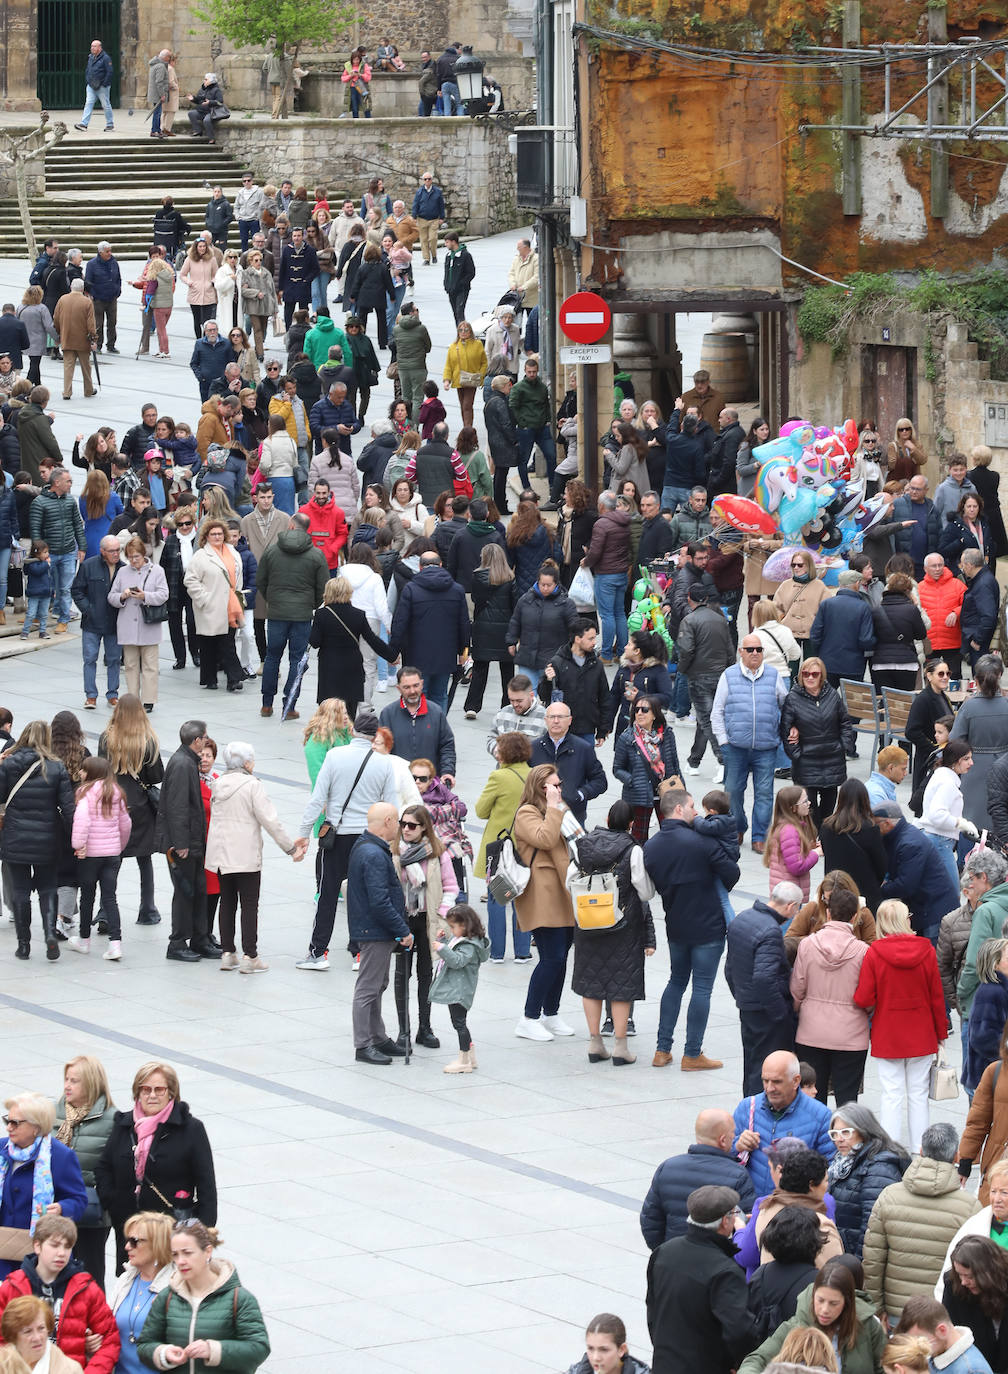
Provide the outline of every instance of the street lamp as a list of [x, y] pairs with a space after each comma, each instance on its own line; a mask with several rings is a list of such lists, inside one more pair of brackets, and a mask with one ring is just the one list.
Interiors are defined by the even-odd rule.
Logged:
[[464, 46], [460, 57], [455, 65], [454, 78], [459, 90], [462, 103], [479, 101], [483, 101], [483, 75], [485, 64], [482, 60], [474, 56], [472, 46]]

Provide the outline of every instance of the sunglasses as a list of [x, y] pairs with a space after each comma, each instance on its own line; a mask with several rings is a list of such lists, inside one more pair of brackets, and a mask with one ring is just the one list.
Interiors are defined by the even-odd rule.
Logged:
[[909, 426], [900, 426], [896, 428], [898, 433], [912, 433], [912, 428]]
[[794, 562], [790, 565], [792, 569], [796, 569], [805, 570], [805, 563], [798, 561], [800, 562]]
[[178, 521], [176, 527], [179, 529], [188, 529], [193, 528], [194, 521]]
[[652, 713], [652, 708], [647, 705], [642, 705], [634, 707], [634, 713], [639, 714]]
[[124, 1247], [129, 1248], [134, 1248], [146, 1242], [146, 1238], [132, 1237], [124, 1237]]
[[280, 372], [279, 366], [275, 365], [267, 366], [267, 372]]
[[419, 822], [411, 821], [403, 821], [400, 823], [402, 831], [413, 830], [419, 830], [423, 828]]
[[167, 1094], [170, 1090], [166, 1087], [154, 1087], [140, 1086], [138, 1096], [159, 1096]]
[[765, 649], [761, 646], [742, 646], [744, 652], [755, 654], [762, 654]]
[[822, 674], [817, 670], [803, 670], [801, 676], [806, 677], [818, 678]]
[[411, 775], [416, 782], [429, 782], [432, 775], [424, 773], [426, 774], [413, 774]]
[[26, 1122], [26, 1119], [16, 1119], [12, 1117], [4, 1115], [2, 1119], [5, 1126], [9, 1128], [14, 1129], [24, 1124], [34, 1124]]

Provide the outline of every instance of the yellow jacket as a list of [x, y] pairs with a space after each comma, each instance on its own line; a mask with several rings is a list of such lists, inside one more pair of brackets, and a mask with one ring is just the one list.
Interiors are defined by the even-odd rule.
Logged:
[[445, 383], [457, 388], [459, 384], [460, 371], [479, 373], [481, 385], [485, 377], [488, 365], [488, 361], [483, 343], [478, 338], [464, 340], [456, 340], [449, 346], [443, 375]]
[[[284, 418], [286, 430], [296, 447], [298, 446], [298, 440], [297, 427], [293, 412], [293, 407], [284, 394], [280, 394], [270, 399], [268, 410], [269, 415], [279, 415]], [[309, 408], [305, 407], [304, 422], [309, 444], [312, 438], [309, 423]]]

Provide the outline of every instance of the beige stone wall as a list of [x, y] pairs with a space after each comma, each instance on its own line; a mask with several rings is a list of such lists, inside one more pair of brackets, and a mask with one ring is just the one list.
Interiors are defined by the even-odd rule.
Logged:
[[444, 192], [451, 224], [472, 235], [494, 233], [520, 224], [515, 201], [515, 164], [507, 146], [508, 129], [498, 124], [483, 125], [466, 119], [417, 119], [327, 120], [299, 117], [277, 122], [261, 115], [235, 117], [218, 127], [223, 146], [264, 181], [288, 176], [297, 184], [327, 186], [331, 202], [344, 192], [359, 197], [370, 176], [382, 175], [391, 194], [410, 203], [424, 168], [431, 167]]

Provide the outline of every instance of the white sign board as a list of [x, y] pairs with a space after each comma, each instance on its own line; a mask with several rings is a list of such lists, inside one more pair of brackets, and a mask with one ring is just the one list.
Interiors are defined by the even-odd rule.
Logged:
[[612, 347], [607, 344], [590, 344], [588, 345], [568, 345], [561, 348], [560, 353], [561, 362], [566, 365], [584, 365], [606, 363], [612, 360]]
[[993, 448], [1003, 448], [1008, 447], [1008, 405], [995, 402], [984, 402], [985, 444]]

